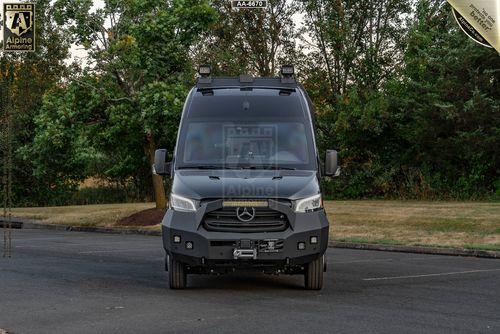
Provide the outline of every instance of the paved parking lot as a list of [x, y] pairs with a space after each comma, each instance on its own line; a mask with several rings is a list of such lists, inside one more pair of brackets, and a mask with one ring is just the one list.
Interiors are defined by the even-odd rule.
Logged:
[[364, 332], [443, 333], [500, 333], [500, 260], [339, 249], [328, 249], [328, 270], [324, 289], [320, 291], [306, 291], [302, 289], [302, 277], [237, 274], [222, 276], [193, 276], [188, 279], [190, 290], [170, 291], [162, 263], [164, 256], [160, 237], [37, 230], [13, 230], [13, 258], [0, 260], [0, 328], [12, 333], [165, 333], [177, 332], [244, 333], [272, 332], [277, 333], [329, 332], [356, 333]]

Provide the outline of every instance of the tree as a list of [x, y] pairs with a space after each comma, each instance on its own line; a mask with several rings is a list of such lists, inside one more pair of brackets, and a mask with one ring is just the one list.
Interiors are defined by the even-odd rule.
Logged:
[[227, 75], [234, 76], [246, 73], [261, 76], [272, 76], [277, 74], [280, 64], [293, 62], [298, 55], [296, 40], [298, 32], [294, 25], [293, 16], [298, 13], [298, 6], [294, 1], [276, 0], [268, 1], [268, 6], [265, 10], [233, 9], [230, 1], [220, 0], [215, 0], [210, 3], [217, 10], [219, 19], [211, 28], [194, 50], [195, 58], [198, 62], [212, 64], [215, 75]]
[[[55, 4], [57, 23], [67, 26], [73, 41], [84, 46], [89, 54], [89, 68], [74, 72], [65, 93], [53, 104], [46, 98], [45, 115], [52, 114], [53, 123], [68, 121], [68, 116], [56, 110], [68, 110], [80, 124], [80, 144], [90, 145], [103, 156], [100, 161], [102, 174], [112, 177], [133, 177], [145, 182], [144, 176], [150, 175], [157, 207], [166, 208], [166, 201], [162, 178], [151, 173], [155, 148], [162, 144], [172, 147], [183, 99], [186, 93], [186, 84], [192, 80], [193, 71], [188, 52], [200, 35], [217, 17], [206, 1], [190, 0], [130, 0], [126, 1], [106, 0], [102, 9], [92, 10], [93, 2], [89, 0], [57, 0]], [[81, 93], [74, 92], [74, 85], [87, 92], [85, 101], [74, 101], [70, 97]], [[39, 137], [48, 130], [48, 126], [40, 125]], [[75, 108], [77, 104], [85, 104]]]
[[428, 197], [448, 196], [454, 198], [477, 198], [500, 190], [500, 113], [500, 60], [496, 51], [480, 46], [469, 39], [458, 27], [451, 13], [451, 8], [448, 4], [435, 0], [423, 0], [418, 3], [416, 14], [408, 38], [408, 46], [404, 55], [405, 67], [403, 74], [404, 79], [398, 89], [403, 93], [393, 105], [393, 112], [399, 120], [397, 134], [401, 147], [399, 161], [403, 168], [398, 181], [414, 184], [419, 192]]
[[66, 66], [64, 62], [68, 55], [69, 44], [65, 38], [65, 31], [54, 24], [52, 7], [49, 0], [37, 0], [36, 5], [36, 52], [24, 53], [0, 53], [0, 79], [4, 87], [4, 98], [10, 102], [8, 107], [12, 116], [13, 170], [13, 203], [18, 204], [32, 204], [46, 199], [53, 191], [53, 184], [43, 175], [37, 175], [34, 171], [38, 167], [29, 152], [35, 130], [35, 117], [41, 107], [42, 97], [59, 83], [62, 75], [66, 72]]
[[[96, 176], [148, 192], [153, 187], [158, 208], [165, 205], [162, 179], [150, 175], [154, 149], [160, 147], [173, 148], [184, 98], [194, 78], [194, 64], [212, 63], [216, 75], [236, 75], [245, 72], [256, 75], [275, 75], [280, 64], [290, 62], [296, 65], [298, 75], [317, 108], [318, 140], [320, 148], [340, 148], [343, 174], [334, 182], [325, 182], [325, 192], [339, 197], [458, 198], [483, 198], [500, 194], [499, 161], [500, 58], [494, 51], [475, 44], [459, 30], [450, 13], [450, 6], [440, 0], [326, 1], [271, 1], [267, 10], [232, 10], [227, 1], [161, 0], [107, 0], [96, 10], [91, 0], [59, 0], [54, 2], [38, 1], [37, 54], [7, 54], [0, 58], [0, 78], [4, 79], [8, 69], [16, 75], [8, 90], [14, 114], [15, 167], [14, 194], [18, 200], [39, 204], [57, 203], [88, 176]], [[76, 63], [66, 67], [63, 62], [70, 42], [83, 45], [89, 53], [87, 68]], [[303, 15], [305, 25], [296, 28], [292, 20]]]
[[311, 40], [309, 44], [313, 49], [310, 55], [317, 67], [325, 71], [329, 90], [334, 102], [353, 87], [363, 90], [373, 91], [378, 89], [401, 66], [401, 45], [406, 32], [404, 16], [410, 13], [411, 7], [409, 1], [399, 0], [390, 0], [372, 1], [368, 0], [354, 1], [337, 0], [333, 1], [314, 0], [305, 2], [303, 9], [305, 13], [305, 29]]
[[[318, 51], [309, 55], [311, 59], [307, 64], [305, 86], [319, 107], [320, 144], [341, 149], [343, 176], [332, 183], [327, 183], [327, 189], [338, 196], [354, 198], [378, 196], [404, 198], [459, 198], [463, 199], [482, 198], [499, 192], [499, 141], [500, 61], [496, 52], [475, 44], [459, 29], [451, 14], [451, 6], [438, 0], [420, 0], [400, 32], [387, 28], [386, 43], [387, 49], [376, 57], [370, 46], [370, 21], [380, 22], [371, 15], [370, 4], [362, 1], [350, 4], [356, 11], [346, 3], [339, 1], [315, 7], [318, 2], [308, 2], [309, 25], [316, 24], [310, 29], [317, 35]], [[327, 26], [326, 22], [335, 22], [334, 16], [353, 15], [362, 14], [361, 25], [367, 34], [358, 41], [355, 36], [347, 38], [354, 43], [348, 43], [343, 39], [344, 34], [350, 36], [356, 21], [352, 16], [337, 30], [336, 25]], [[382, 17], [381, 22], [396, 24], [400, 18]], [[338, 51], [333, 37], [339, 38], [343, 45]], [[392, 13], [390, 4], [386, 3], [385, 12]], [[381, 66], [369, 59], [379, 59]], [[397, 1], [392, 1], [394, 8], [398, 7]], [[319, 68], [312, 65], [316, 63], [323, 64]], [[329, 78], [325, 84], [321, 77]], [[380, 26], [376, 30], [385, 31]]]
[[383, 174], [392, 172], [386, 171], [381, 156], [392, 150], [391, 115], [388, 111], [389, 102], [384, 91], [386, 83], [399, 76], [403, 64], [404, 40], [407, 30], [405, 18], [411, 11], [410, 2], [402, 0], [371, 1], [367, 0], [355, 1], [336, 0], [332, 1], [315, 0], [304, 2], [303, 7], [305, 24], [303, 37], [310, 49], [306, 59], [300, 66], [302, 80], [318, 110], [319, 143], [322, 148], [336, 148], [340, 150], [343, 172], [343, 176], [335, 182], [335, 191], [349, 197], [358, 197], [384, 194], [387, 190], [387, 183]]

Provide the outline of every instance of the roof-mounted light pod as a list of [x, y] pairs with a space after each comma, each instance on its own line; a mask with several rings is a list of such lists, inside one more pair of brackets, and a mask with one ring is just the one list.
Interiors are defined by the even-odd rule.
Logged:
[[211, 66], [209, 65], [199, 65], [198, 72], [201, 77], [209, 77], [211, 74]]
[[294, 72], [294, 66], [292, 65], [282, 65], [281, 70], [281, 82], [284, 83], [295, 83]]
[[283, 77], [290, 77], [294, 75], [294, 66], [292, 65], [283, 65], [281, 68], [281, 73]]
[[212, 69], [210, 65], [199, 65], [198, 70], [199, 77], [198, 79], [198, 83], [201, 84], [210, 84], [212, 81], [211, 77], [211, 73]]

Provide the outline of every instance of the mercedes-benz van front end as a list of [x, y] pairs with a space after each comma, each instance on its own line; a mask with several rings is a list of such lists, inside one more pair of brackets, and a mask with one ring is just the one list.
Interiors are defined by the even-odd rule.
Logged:
[[304, 274], [306, 289], [321, 289], [326, 265], [324, 255], [328, 244], [329, 224], [322, 203], [320, 180], [322, 175], [333, 175], [338, 172], [336, 151], [327, 150], [325, 168], [321, 170], [314, 134], [312, 106], [303, 88], [295, 82], [292, 71], [283, 70], [282, 78], [254, 78], [247, 76], [236, 78], [212, 78], [208, 67], [207, 71], [200, 70], [201, 77], [186, 99], [172, 161], [168, 163], [166, 150], [157, 150], [154, 168], [157, 174], [168, 175], [172, 178], [168, 209], [162, 223], [163, 244], [167, 254], [166, 263], [171, 288], [185, 288], [187, 274], [225, 273], [240, 270], [255, 270], [269, 273]]

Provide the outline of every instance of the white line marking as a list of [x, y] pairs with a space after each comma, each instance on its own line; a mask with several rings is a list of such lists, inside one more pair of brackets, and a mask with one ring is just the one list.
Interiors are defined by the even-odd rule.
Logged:
[[456, 272], [455, 272], [428, 274], [413, 275], [403, 276], [383, 277], [369, 278], [365, 278], [362, 280], [367, 281], [385, 280], [398, 279], [417, 278], [424, 277], [443, 276], [450, 275], [467, 274], [471, 273], [488, 272], [500, 271], [500, 267], [499, 269], [493, 269], [475, 270]]
[[358, 263], [362, 263], [381, 262], [390, 262], [395, 260], [393, 259], [374, 259], [370, 260], [361, 260], [343, 261], [328, 261], [328, 264], [343, 264]]
[[328, 261], [328, 264], [341, 264], [358, 263], [362, 263], [383, 262], [398, 262], [396, 261], [402, 262], [412, 260], [427, 260], [442, 260], [442, 258], [438, 257], [412, 257], [408, 258], [404, 258], [396, 259], [392, 258], [382, 259], [374, 259], [362, 260], [340, 261]]

